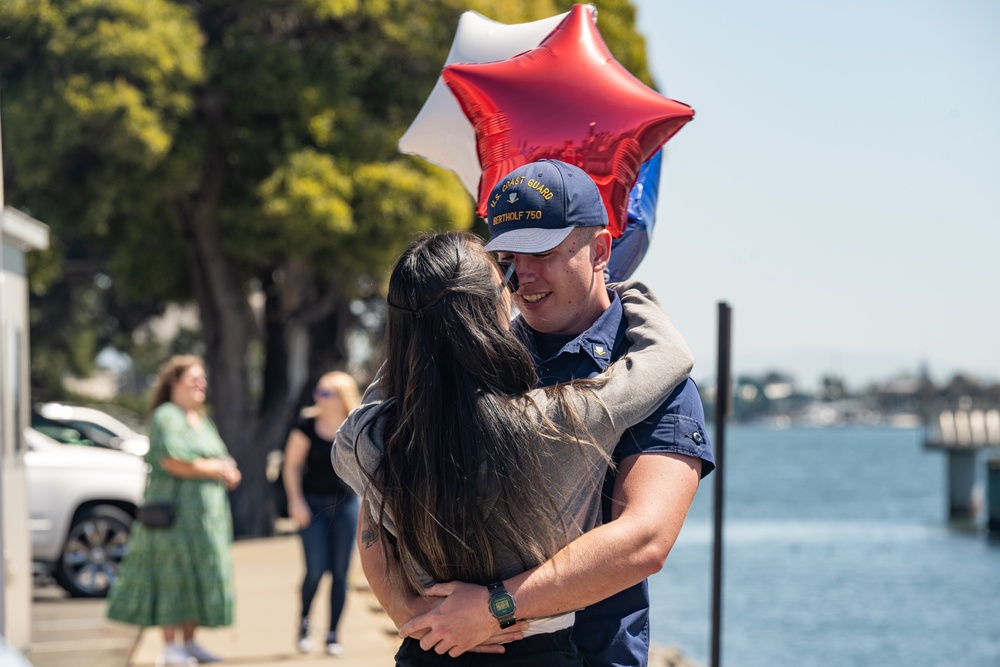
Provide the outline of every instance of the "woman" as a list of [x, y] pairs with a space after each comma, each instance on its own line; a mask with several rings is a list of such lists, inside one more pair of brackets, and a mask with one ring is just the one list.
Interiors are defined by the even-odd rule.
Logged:
[[135, 521], [127, 555], [109, 598], [108, 618], [144, 627], [161, 626], [165, 645], [162, 665], [186, 665], [220, 661], [194, 641], [197, 626], [215, 627], [232, 625], [233, 612], [232, 570], [230, 552], [232, 529], [227, 493], [238, 486], [242, 478], [210, 418], [205, 413], [207, 381], [203, 363], [197, 356], [173, 356], [161, 368], [151, 398], [150, 450], [144, 458], [151, 467], [144, 502], [174, 501], [177, 515], [170, 527], [150, 528]]
[[[537, 565], [595, 524], [599, 516], [599, 489], [614, 447], [626, 429], [648, 416], [690, 371], [692, 360], [686, 346], [652, 298], [641, 287], [620, 292], [631, 346], [627, 355], [598, 378], [533, 391], [536, 371], [529, 352], [509, 330], [510, 298], [496, 264], [475, 237], [455, 233], [423, 237], [412, 244], [395, 265], [388, 288], [387, 362], [357, 409], [339, 431], [333, 456], [338, 473], [366, 498], [378, 527], [393, 536], [405, 574], [416, 592], [436, 582], [461, 581], [490, 585]], [[509, 645], [503, 655], [464, 654], [469, 665], [513, 660], [519, 665], [581, 665], [582, 659], [570, 637], [573, 613], [530, 622], [525, 639]], [[416, 639], [406, 639], [397, 656], [397, 665], [446, 665], [451, 658], [421, 649]]]
[[343, 655], [343, 648], [338, 640], [337, 629], [344, 606], [347, 590], [347, 575], [356, 532], [359, 507], [358, 498], [333, 470], [330, 455], [336, 433], [350, 411], [360, 403], [360, 394], [356, 383], [350, 375], [342, 372], [329, 372], [320, 378], [313, 393], [314, 406], [303, 411], [303, 416], [293, 428], [286, 443], [282, 475], [287, 495], [289, 517], [299, 525], [307, 571], [301, 586], [301, 612], [297, 645], [300, 652], [306, 653], [312, 650], [312, 641], [309, 635], [311, 605], [325, 571], [330, 571], [331, 577], [329, 628], [326, 641], [326, 654], [337, 656]]

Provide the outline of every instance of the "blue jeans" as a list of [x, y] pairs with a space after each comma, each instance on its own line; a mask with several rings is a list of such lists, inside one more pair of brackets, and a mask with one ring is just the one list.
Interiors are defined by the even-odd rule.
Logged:
[[328, 571], [332, 574], [330, 601], [330, 634], [335, 633], [343, 610], [347, 591], [347, 575], [355, 539], [360, 503], [357, 496], [319, 496], [306, 494], [305, 499], [313, 515], [312, 521], [308, 527], [299, 531], [304, 551], [306, 571], [301, 590], [302, 617], [308, 616], [310, 608], [324, 573]]

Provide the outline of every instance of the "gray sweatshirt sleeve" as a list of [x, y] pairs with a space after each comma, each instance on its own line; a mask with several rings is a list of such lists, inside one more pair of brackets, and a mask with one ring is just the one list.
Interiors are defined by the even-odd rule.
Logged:
[[[678, 385], [687, 378], [693, 366], [693, 356], [682, 336], [674, 327], [652, 292], [642, 283], [632, 281], [615, 286], [621, 298], [628, 327], [626, 334], [630, 344], [627, 354], [618, 360], [599, 378], [605, 380], [604, 384], [590, 388], [576, 388], [572, 382], [562, 386], [568, 389], [564, 398], [589, 431], [596, 444], [610, 452], [627, 429], [651, 415]], [[539, 389], [528, 394], [537, 407], [552, 422], [558, 423], [562, 416], [561, 406], [550, 391]]]
[[384, 403], [380, 387], [381, 369], [366, 391], [362, 399], [362, 404], [351, 412], [338, 431], [331, 453], [332, 464], [338, 475], [359, 495], [363, 496], [367, 490], [369, 480], [365, 473], [372, 474], [378, 465], [383, 451], [369, 436], [371, 423], [378, 415]]

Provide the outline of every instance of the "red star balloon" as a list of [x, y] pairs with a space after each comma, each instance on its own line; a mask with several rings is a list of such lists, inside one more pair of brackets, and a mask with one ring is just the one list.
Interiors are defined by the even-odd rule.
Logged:
[[609, 217], [609, 228], [615, 237], [620, 236], [625, 224], [628, 198], [642, 164], [695, 115], [691, 107], [664, 97], [635, 78], [612, 57], [585, 6], [576, 4], [571, 12], [539, 46], [507, 60], [488, 63], [448, 65], [441, 74], [475, 129], [479, 160], [483, 171], [479, 184], [477, 213], [485, 218], [487, 198], [494, 184], [517, 167], [544, 158], [558, 159], [577, 166], [589, 174], [599, 186]]

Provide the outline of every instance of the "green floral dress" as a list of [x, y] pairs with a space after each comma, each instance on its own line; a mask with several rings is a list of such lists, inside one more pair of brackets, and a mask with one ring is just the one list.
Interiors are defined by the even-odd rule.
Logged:
[[159, 464], [165, 457], [189, 462], [199, 458], [227, 457], [228, 452], [213, 423], [204, 417], [200, 431], [190, 427], [181, 408], [168, 402], [155, 409], [150, 428], [150, 450], [145, 458], [151, 469], [145, 496], [147, 501], [177, 499], [178, 508], [176, 521], [172, 527], [152, 529], [134, 522], [128, 552], [109, 597], [107, 618], [145, 627], [176, 626], [189, 621], [207, 627], [229, 626], [233, 619], [233, 598], [231, 554], [232, 522], [226, 489], [222, 483], [205, 479], [181, 479], [167, 473]]

